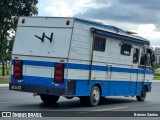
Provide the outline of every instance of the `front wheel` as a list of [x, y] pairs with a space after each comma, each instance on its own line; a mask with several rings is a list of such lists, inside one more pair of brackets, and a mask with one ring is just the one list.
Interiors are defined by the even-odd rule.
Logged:
[[146, 87], [143, 87], [141, 91], [141, 92], [140, 96], [136, 96], [138, 102], [139, 101], [144, 101], [146, 97], [146, 91], [147, 93]]
[[40, 95], [41, 100], [45, 103], [55, 104], [59, 99], [59, 96], [51, 95]]

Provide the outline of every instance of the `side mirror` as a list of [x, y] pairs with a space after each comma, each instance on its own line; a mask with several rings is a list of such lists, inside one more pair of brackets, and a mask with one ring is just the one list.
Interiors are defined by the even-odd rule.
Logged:
[[147, 53], [152, 53], [152, 50], [151, 49], [147, 49]]
[[155, 62], [155, 56], [154, 53], [151, 57], [152, 62]]
[[149, 53], [151, 57], [151, 61], [154, 62], [155, 62], [155, 57], [154, 53], [151, 49], [147, 49], [147, 53]]
[[141, 65], [145, 65], [146, 57], [147, 57], [146, 54], [143, 54], [141, 57], [140, 63]]

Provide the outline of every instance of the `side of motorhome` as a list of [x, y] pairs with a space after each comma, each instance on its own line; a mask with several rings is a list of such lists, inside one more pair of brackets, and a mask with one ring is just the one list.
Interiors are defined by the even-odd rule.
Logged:
[[132, 32], [128, 32], [113, 26], [106, 25], [96, 22], [88, 20], [73, 18], [61, 18], [39, 17], [20, 17], [18, 23], [12, 55], [12, 72], [10, 86], [10, 90], [13, 90], [34, 93], [40, 95], [43, 102], [50, 103], [56, 103], [61, 95], [67, 97], [65, 98], [79, 97], [81, 102], [81, 103], [93, 106], [98, 105], [101, 97], [108, 96], [136, 96], [138, 101], [144, 101], [146, 96], [146, 92], [150, 92], [153, 78], [153, 65], [152, 67], [153, 55], [149, 47], [150, 42], [144, 38], [133, 35]]

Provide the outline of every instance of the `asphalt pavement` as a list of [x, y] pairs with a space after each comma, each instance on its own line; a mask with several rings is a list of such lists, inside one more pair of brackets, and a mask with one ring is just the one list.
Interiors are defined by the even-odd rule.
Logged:
[[[86, 112], [88, 115], [90, 112], [103, 111], [150, 111], [154, 112], [155, 111], [160, 111], [160, 82], [154, 82], [152, 86], [152, 92], [148, 93], [147, 94], [146, 100], [143, 102], [138, 102], [135, 97], [108, 97], [104, 98], [98, 106], [94, 107], [85, 107], [79, 103], [79, 98], [67, 99], [61, 96], [57, 104], [53, 105], [48, 105], [42, 102], [39, 96], [34, 97], [32, 93], [19, 92], [15, 91], [10, 91], [9, 92], [8, 87], [2, 86], [0, 88], [0, 111], [77, 111]], [[75, 119], [73, 118], [68, 118], [64, 117], [64, 118], [60, 118], [62, 119]], [[88, 118], [82, 117], [81, 118], [77, 118], [82, 120]], [[146, 119], [150, 120], [151, 118], [152, 117], [146, 118], [147, 117], [143, 118], [146, 120]], [[107, 119], [102, 117], [98, 117], [98, 119]], [[159, 113], [159, 118], [153, 118], [158, 120], [160, 119], [160, 115]], [[104, 113], [100, 113], [101, 115], [99, 116], [103, 116]], [[129, 119], [135, 119], [133, 120], [137, 119], [132, 117]], [[123, 120], [127, 119], [128, 118], [123, 118]], [[61, 119], [59, 118], [59, 117], [55, 119]], [[114, 118], [109, 118], [112, 119]]]

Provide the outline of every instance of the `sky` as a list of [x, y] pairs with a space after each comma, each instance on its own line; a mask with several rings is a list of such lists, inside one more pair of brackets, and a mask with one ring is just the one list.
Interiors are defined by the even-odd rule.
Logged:
[[39, 2], [37, 6], [38, 8], [38, 12], [39, 12], [38, 16], [42, 16], [63, 17], [73, 17], [91, 19], [101, 22], [107, 25], [111, 25], [115, 26], [124, 30], [131, 31], [138, 33], [138, 35], [150, 40], [151, 44], [151, 45], [160, 46], [160, 0], [39, 0]]

